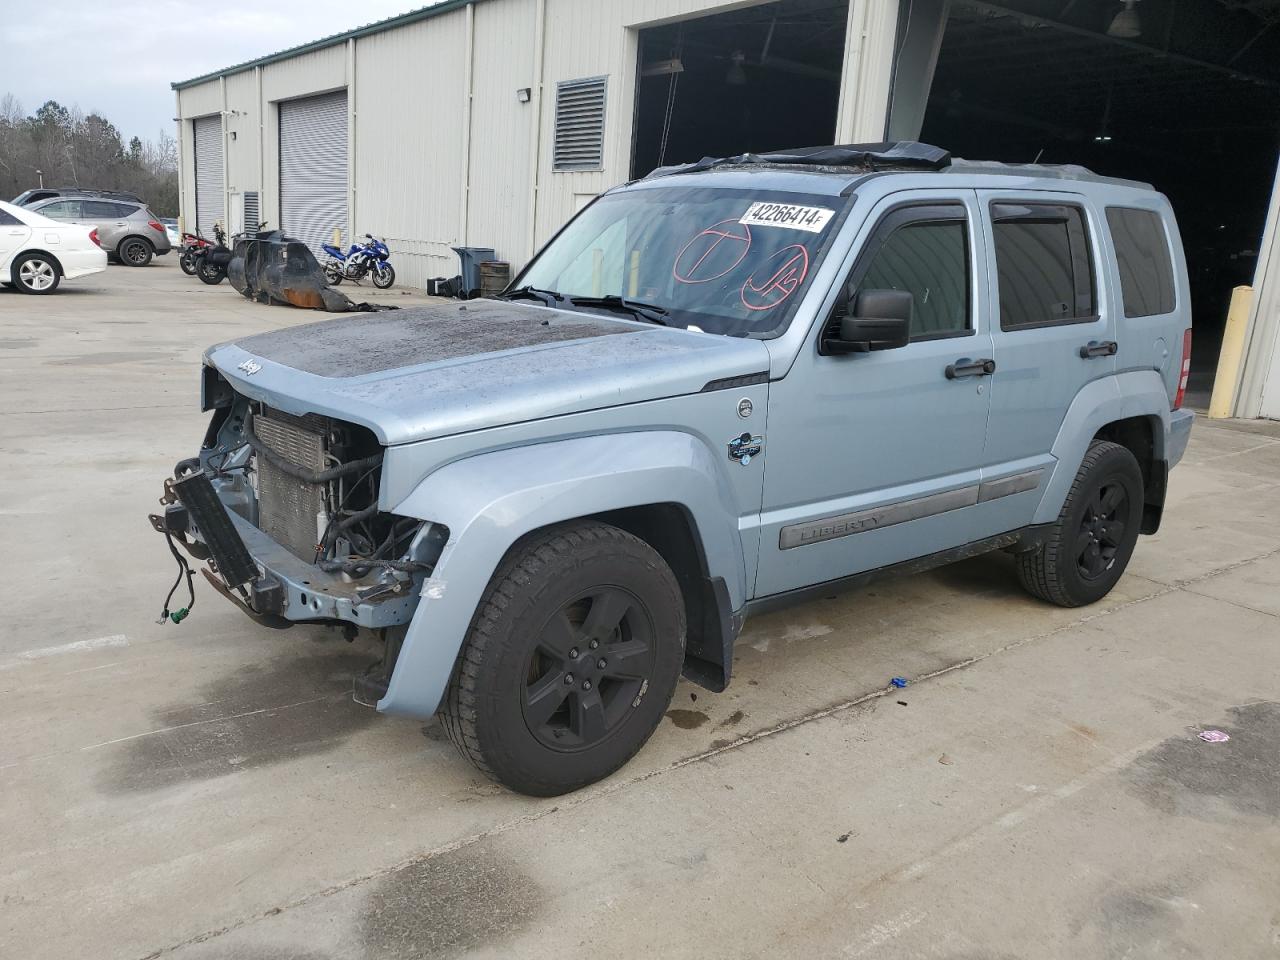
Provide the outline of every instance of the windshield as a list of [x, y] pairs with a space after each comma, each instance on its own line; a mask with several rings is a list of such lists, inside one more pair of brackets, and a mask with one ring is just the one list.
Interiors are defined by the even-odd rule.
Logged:
[[846, 198], [788, 192], [674, 186], [628, 190], [603, 196], [572, 221], [530, 264], [514, 286], [555, 292], [570, 298], [618, 297], [661, 308], [663, 323], [732, 336], [767, 335], [784, 330], [837, 226]]

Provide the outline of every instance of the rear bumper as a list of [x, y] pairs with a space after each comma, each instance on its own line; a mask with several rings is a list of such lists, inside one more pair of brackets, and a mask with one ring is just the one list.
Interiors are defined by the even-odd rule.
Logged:
[[1187, 447], [1195, 415], [1191, 410], [1180, 409], [1173, 411], [1170, 415], [1170, 421], [1165, 443], [1165, 459], [1169, 468], [1174, 467], [1182, 458]]
[[98, 272], [104, 271], [107, 267], [107, 254], [105, 250], [98, 249], [70, 250], [63, 249], [56, 254], [65, 279], [73, 279]]

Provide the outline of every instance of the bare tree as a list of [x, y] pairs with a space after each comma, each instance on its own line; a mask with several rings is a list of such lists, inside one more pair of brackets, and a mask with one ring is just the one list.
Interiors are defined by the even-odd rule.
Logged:
[[54, 101], [47, 101], [29, 116], [16, 98], [7, 93], [0, 98], [0, 197], [9, 197], [38, 185], [41, 173], [47, 186], [78, 186], [130, 191], [144, 198], [157, 215], [168, 216], [177, 214], [178, 201], [176, 145], [172, 136], [162, 131], [154, 141], [133, 137], [127, 145], [114, 125], [96, 110], [85, 114], [78, 106], [66, 107]]

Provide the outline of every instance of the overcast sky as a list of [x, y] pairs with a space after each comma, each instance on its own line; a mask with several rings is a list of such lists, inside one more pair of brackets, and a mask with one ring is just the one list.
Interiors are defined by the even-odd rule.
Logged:
[[169, 84], [430, 4], [432, 0], [380, 0], [372, 5], [353, 0], [43, 0], [40, 4], [23, 0], [0, 0], [0, 93], [14, 93], [29, 114], [48, 99], [100, 112], [120, 129], [126, 140], [133, 134], [153, 139], [161, 129], [174, 132], [175, 98]]

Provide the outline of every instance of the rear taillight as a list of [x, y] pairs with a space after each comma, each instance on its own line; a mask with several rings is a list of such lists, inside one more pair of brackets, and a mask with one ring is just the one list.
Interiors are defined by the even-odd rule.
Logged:
[[1189, 327], [1184, 333], [1182, 357], [1178, 386], [1173, 406], [1174, 410], [1180, 409], [1183, 404], [1191, 367], [1192, 331]]
[[100, 247], [98, 232], [96, 227], [89, 232], [89, 238], [94, 245], [99, 245]]
[[163, 233], [165, 232], [164, 226], [160, 223], [154, 219], [148, 221], [148, 226], [154, 230]]

